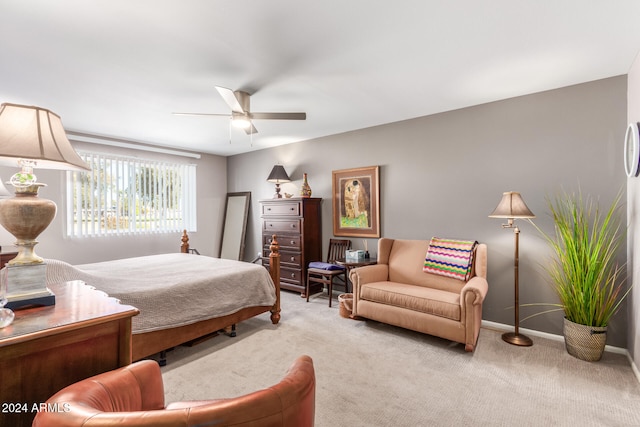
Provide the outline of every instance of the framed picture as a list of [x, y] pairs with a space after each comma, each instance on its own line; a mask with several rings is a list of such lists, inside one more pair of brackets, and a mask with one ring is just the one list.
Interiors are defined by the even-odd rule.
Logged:
[[380, 238], [379, 172], [379, 166], [372, 166], [360, 168], [332, 171], [333, 181], [332, 185], [333, 193], [333, 235], [340, 236], [371, 238]]

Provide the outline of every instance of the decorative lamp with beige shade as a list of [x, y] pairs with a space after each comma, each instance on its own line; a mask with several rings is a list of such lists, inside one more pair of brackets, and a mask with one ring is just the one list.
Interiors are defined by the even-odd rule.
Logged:
[[514, 345], [523, 346], [531, 346], [533, 343], [529, 337], [519, 333], [519, 237], [520, 231], [518, 227], [514, 225], [514, 219], [520, 219], [535, 218], [535, 215], [531, 212], [518, 192], [510, 191], [504, 193], [496, 209], [488, 216], [492, 218], [503, 218], [507, 219], [507, 224], [502, 225], [503, 228], [510, 228], [514, 229], [515, 241], [514, 270], [514, 288], [515, 310], [515, 328], [514, 332], [505, 333], [501, 336], [504, 341]]
[[37, 243], [37, 238], [49, 225], [56, 215], [56, 207], [55, 202], [38, 197], [38, 189], [47, 185], [39, 182], [33, 172], [34, 168], [69, 170], [91, 170], [79, 156], [67, 138], [60, 117], [47, 109], [34, 106], [4, 103], [0, 107], [0, 166], [20, 166], [21, 170], [12, 176], [8, 183], [14, 187], [16, 196], [0, 200], [0, 224], [15, 237], [18, 255], [8, 263], [7, 268], [1, 278], [7, 282], [7, 308], [17, 308], [27, 305], [55, 305], [55, 296], [45, 285], [45, 276], [46, 266], [43, 259], [36, 254], [34, 248]]

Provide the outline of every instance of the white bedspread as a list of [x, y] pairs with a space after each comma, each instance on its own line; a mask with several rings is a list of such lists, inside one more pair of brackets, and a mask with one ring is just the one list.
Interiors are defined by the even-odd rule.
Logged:
[[181, 253], [140, 257], [74, 266], [59, 260], [47, 259], [47, 283], [56, 283], [73, 280], [81, 280], [128, 305], [132, 305], [140, 310], [140, 315], [133, 317], [133, 334], [141, 333], [194, 323], [198, 321], [231, 314], [250, 306], [270, 306], [276, 302], [275, 287], [268, 272], [262, 265]]

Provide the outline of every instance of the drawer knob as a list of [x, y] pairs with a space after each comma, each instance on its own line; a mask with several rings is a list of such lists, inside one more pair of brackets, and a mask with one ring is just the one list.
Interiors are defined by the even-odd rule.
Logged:
[[295, 224], [291, 224], [291, 228], [295, 228], [296, 227]]
[[292, 240], [290, 243], [292, 245], [296, 244], [294, 243], [296, 242]]
[[296, 210], [292, 207], [289, 209], [292, 211]]
[[295, 273], [291, 273], [291, 277], [294, 278], [295, 278]]
[[295, 261], [295, 257], [291, 256], [293, 257], [290, 258], [292, 262]]

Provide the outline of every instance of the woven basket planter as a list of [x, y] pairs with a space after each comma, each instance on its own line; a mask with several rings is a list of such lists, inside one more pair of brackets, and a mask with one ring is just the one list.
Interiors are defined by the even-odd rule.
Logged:
[[348, 318], [352, 318], [353, 298], [353, 293], [346, 293], [338, 295], [339, 307], [339, 313], [341, 317]]
[[605, 347], [607, 327], [594, 327], [575, 323], [564, 318], [564, 336], [566, 349], [569, 354], [579, 359], [587, 361], [597, 361], [601, 359]]

